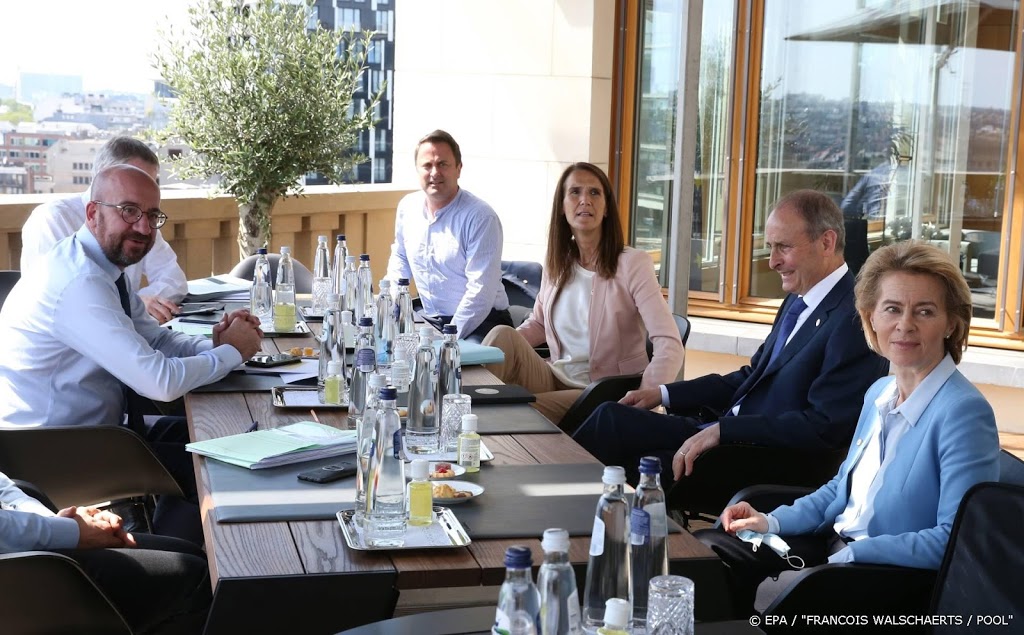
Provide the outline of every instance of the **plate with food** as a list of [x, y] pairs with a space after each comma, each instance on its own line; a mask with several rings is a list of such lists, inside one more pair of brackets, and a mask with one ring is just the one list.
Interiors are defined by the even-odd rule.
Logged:
[[297, 357], [300, 357], [304, 359], [319, 359], [319, 349], [312, 347], [291, 347], [286, 352]]
[[435, 504], [450, 505], [463, 503], [481, 495], [484, 491], [483, 487], [475, 483], [464, 481], [431, 481], [433, 492], [433, 500]]
[[[432, 481], [449, 480], [465, 474], [466, 469], [456, 463], [444, 461], [429, 461], [428, 478]], [[411, 479], [411, 471], [407, 465], [406, 472], [406, 478]]]

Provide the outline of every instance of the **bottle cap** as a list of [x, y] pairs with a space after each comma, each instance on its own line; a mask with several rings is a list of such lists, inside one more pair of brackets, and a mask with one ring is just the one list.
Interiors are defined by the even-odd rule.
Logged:
[[359, 319], [358, 327], [369, 327], [373, 326], [373, 321], [372, 317], [364, 316]]
[[429, 470], [429, 464], [427, 460], [423, 459], [415, 459], [411, 461], [410, 471], [412, 479], [420, 480], [424, 480], [428, 478]]
[[624, 468], [617, 466], [606, 466], [603, 473], [602, 482], [607, 485], [624, 485], [626, 482], [626, 478]]
[[338, 234], [336, 238], [337, 242], [342, 242], [346, 240], [346, 235], [344, 234]]
[[259, 254], [264, 255], [268, 253], [267, 248], [263, 247], [257, 249], [257, 254]]
[[356, 261], [356, 256], [352, 255], [348, 255], [347, 257], [346, 255], [345, 262], [348, 263], [355, 263]]
[[385, 289], [389, 289], [391, 285], [391, 281], [388, 279], [381, 279], [378, 284], [378, 288], [382, 290]]
[[327, 243], [329, 238], [327, 235], [319, 235], [318, 238], [318, 242], [320, 242]]
[[660, 458], [652, 456], [646, 456], [641, 458], [639, 469], [640, 474], [656, 474], [660, 475], [661, 471], [661, 463]]
[[630, 603], [626, 600], [618, 598], [611, 598], [606, 601], [606, 607], [604, 617], [604, 624], [605, 628], [614, 628], [624, 630], [631, 621], [631, 608]]
[[507, 568], [513, 568], [522, 569], [531, 567], [532, 563], [532, 552], [527, 546], [516, 546], [508, 547], [505, 554], [504, 563]]
[[327, 365], [327, 373], [330, 375], [339, 375], [343, 372], [344, 366], [343, 362], [339, 361], [329, 361]]
[[409, 286], [409, 282], [410, 283], [408, 278], [399, 278], [396, 283], [400, 286]]
[[367, 368], [371, 370], [376, 366], [376, 356], [374, 350], [369, 348], [358, 349], [356, 356], [355, 364], [359, 369], [363, 370]]
[[464, 414], [462, 417], [461, 429], [465, 432], [475, 432], [478, 428], [478, 416], [474, 414]]
[[410, 381], [411, 375], [409, 363], [403, 359], [394, 360], [391, 366], [391, 372], [392, 384], [397, 387]]
[[369, 254], [359, 254], [359, 261], [362, 262], [369, 262], [370, 258]]
[[544, 531], [542, 541], [542, 548], [544, 552], [568, 552], [569, 548], [569, 536], [567, 530], [563, 529], [553, 528]]
[[426, 337], [432, 339], [434, 334], [436, 331], [433, 327], [428, 325], [424, 325], [419, 328], [419, 334], [421, 338]]
[[387, 386], [379, 389], [379, 396], [380, 400], [385, 401], [392, 401], [396, 400], [397, 396], [397, 391], [395, 387], [391, 386]]
[[337, 308], [339, 302], [341, 297], [338, 293], [330, 293], [327, 297], [327, 302], [330, 308]]
[[286, 246], [282, 246], [280, 249], [280, 253], [283, 254], [290, 254], [290, 247]]
[[457, 334], [458, 332], [457, 326], [453, 324], [445, 324], [442, 329], [442, 333], [445, 335]]
[[351, 310], [344, 310], [340, 312], [343, 323], [351, 325], [353, 318], [353, 314]]
[[371, 388], [375, 388], [379, 389], [387, 386], [389, 382], [387, 376], [382, 373], [371, 373], [368, 379], [368, 384]]

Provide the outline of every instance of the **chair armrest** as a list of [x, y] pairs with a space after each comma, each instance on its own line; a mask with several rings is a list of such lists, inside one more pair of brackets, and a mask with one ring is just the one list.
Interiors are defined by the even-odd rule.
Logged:
[[929, 604], [936, 577], [936, 571], [930, 570], [884, 565], [853, 563], [819, 565], [800, 571], [791, 584], [769, 606], [763, 614], [785, 616], [790, 620], [796, 615], [835, 616], [871, 616], [916, 615], [929, 614]]
[[788, 448], [771, 448], [762, 446], [726, 444], [714, 447], [696, 460], [692, 474], [677, 481], [668, 492], [667, 502], [670, 509], [696, 514], [719, 515], [735, 493], [746, 487], [768, 483], [779, 485], [816, 488], [828, 481], [837, 471], [847, 450], [800, 450]]
[[792, 486], [768, 484], [745, 487], [738, 492], [728, 501], [727, 506], [743, 501], [747, 502], [760, 511], [769, 511], [781, 505], [792, 504], [795, 500], [813, 492], [814, 488], [799, 486]]
[[617, 401], [623, 397], [626, 393], [639, 387], [642, 380], [642, 375], [623, 375], [607, 377], [589, 384], [569, 409], [558, 426], [570, 436], [577, 430], [599, 405], [606, 402]]

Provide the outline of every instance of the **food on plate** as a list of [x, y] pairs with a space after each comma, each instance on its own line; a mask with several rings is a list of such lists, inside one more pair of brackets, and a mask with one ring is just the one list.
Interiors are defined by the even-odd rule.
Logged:
[[450, 485], [446, 483], [434, 485], [432, 489], [434, 498], [445, 499], [470, 498], [473, 494], [468, 491], [456, 490]]
[[318, 350], [311, 347], [292, 347], [287, 351], [292, 355], [299, 357], [314, 357], [318, 356]]
[[451, 463], [441, 462], [435, 464], [434, 470], [430, 472], [430, 479], [445, 479], [454, 477], [455, 473], [452, 467]]

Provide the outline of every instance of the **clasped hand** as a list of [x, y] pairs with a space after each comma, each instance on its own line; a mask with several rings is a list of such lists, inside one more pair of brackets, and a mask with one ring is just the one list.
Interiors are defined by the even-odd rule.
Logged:
[[57, 516], [67, 518], [72, 518], [77, 522], [79, 529], [79, 535], [78, 548], [112, 548], [136, 547], [136, 542], [133, 536], [124, 529], [122, 519], [117, 515], [111, 512], [93, 507], [77, 507], [73, 506], [58, 511]]
[[259, 319], [251, 315], [247, 309], [238, 309], [230, 313], [226, 313], [218, 323], [214, 325], [212, 334], [215, 347], [225, 343], [236, 348], [244, 360], [250, 358], [260, 350], [263, 334], [260, 325]]

